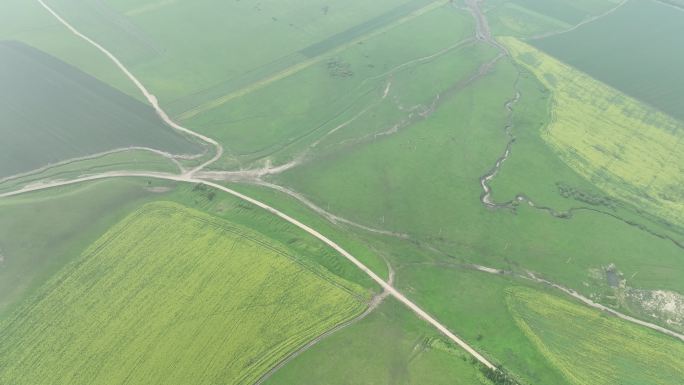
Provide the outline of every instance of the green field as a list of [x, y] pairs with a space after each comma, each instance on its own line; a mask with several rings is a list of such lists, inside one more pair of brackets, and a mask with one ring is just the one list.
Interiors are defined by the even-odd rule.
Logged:
[[480, 4], [485, 10], [495, 36], [513, 36], [521, 38], [537, 37], [556, 34], [570, 29], [579, 24], [588, 20], [593, 17], [599, 16], [617, 6], [620, 0], [579, 0], [575, 1], [557, 0], [490, 0]]
[[530, 42], [536, 47], [595, 78], [680, 120], [684, 120], [684, 110], [682, 106], [684, 102], [684, 77], [677, 75], [684, 66], [684, 42], [680, 39], [684, 32], [684, 13], [657, 1], [651, 0], [636, 1], [632, 0], [612, 14], [569, 33], [549, 37]]
[[618, 4], [620, 0], [575, 0], [571, 1], [557, 0], [513, 0], [512, 2], [538, 13], [552, 17], [569, 24], [577, 24], [588, 18], [593, 14], [598, 13]]
[[483, 379], [477, 368], [462, 351], [444, 340], [426, 325], [393, 299], [388, 299], [384, 303], [365, 319], [323, 340], [276, 372], [265, 384], [269, 385], [288, 384], [322, 384], [335, 385], [358, 384], [382, 384], [405, 385], [411, 384], [452, 385], [491, 385]]
[[[476, 70], [476, 61], [466, 59], [472, 55], [488, 55], [484, 47], [475, 47], [467, 40], [470, 36], [472, 23], [466, 16], [446, 7], [440, 7], [357, 44], [324, 58], [325, 60], [257, 89], [189, 119], [186, 124], [225, 143], [231, 152], [225, 162], [211, 167], [244, 165], [259, 160], [269, 159], [276, 164], [285, 162], [309, 152], [318, 153], [325, 147], [336, 144], [346, 139], [354, 139], [385, 130], [413, 115], [412, 119], [418, 119], [418, 112], [428, 109], [435, 96]], [[409, 39], [415, 40], [416, 44], [406, 47], [400, 43]], [[454, 75], [439, 72], [453, 67]], [[433, 30], [430, 26], [440, 26]], [[435, 88], [426, 87], [427, 83]]]
[[522, 384], [542, 384], [571, 385], [558, 370], [547, 363], [544, 356], [516, 325], [515, 320], [506, 303], [506, 291], [511, 287], [530, 284], [509, 276], [489, 274], [472, 270], [462, 263], [468, 261], [460, 256], [442, 260], [427, 260], [397, 265], [397, 287], [412, 298], [456, 333], [474, 346], [477, 350], [515, 374], [520, 379]]
[[[399, 291], [524, 385], [677, 384], [684, 375], [684, 352], [678, 341], [576, 303], [560, 291], [524, 278], [530, 272], [621, 312], [681, 332], [684, 285], [684, 165], [678, 72], [681, 11], [652, 0], [632, 0], [603, 17], [619, 0], [476, 0], [500, 45], [486, 43], [487, 30], [461, 0], [297, 1], [133, 0], [45, 0], [67, 20], [115, 54], [153, 92], [176, 121], [223, 144], [224, 156], [208, 167], [212, 171], [246, 170], [292, 162], [293, 168], [261, 177], [215, 181], [276, 208], [334, 241], [383, 278], [394, 276]], [[357, 319], [380, 288], [362, 270], [316, 238], [270, 212], [206, 185], [137, 177], [90, 182], [0, 199], [0, 384], [253, 384], [269, 372], [265, 384], [492, 384], [472, 358], [391, 297], [363, 319]], [[10, 117], [0, 154], [0, 194], [31, 184], [115, 170], [179, 171], [179, 165], [160, 155], [138, 150], [87, 156], [116, 147], [142, 144], [176, 153], [199, 153], [203, 148], [165, 127], [121, 71], [94, 47], [70, 33], [34, 1], [7, 0], [0, 4], [0, 58], [1, 116]], [[484, 200], [482, 181], [504, 154], [508, 157], [490, 182], [495, 209]], [[270, 375], [269, 371], [292, 352], [329, 330], [325, 337]], [[46, 168], [14, 178], [2, 177], [49, 164]], [[477, 270], [473, 264], [507, 271], [494, 274]], [[182, 162], [185, 168], [201, 163], [196, 159]]]
[[684, 346], [681, 342], [645, 329], [619, 321], [598, 311], [588, 309], [580, 305], [545, 294], [535, 290], [516, 288], [508, 291], [507, 303], [516, 320], [516, 324], [522, 329], [527, 336], [552, 364], [560, 370], [570, 383], [577, 385], [592, 384], [598, 385], [607, 384], [643, 385], [654, 384], [676, 384], [684, 378]]
[[519, 62], [531, 71], [552, 93], [551, 113], [552, 121], [542, 133], [543, 138], [553, 147], [567, 164], [609, 195], [629, 203], [680, 226], [684, 225], [684, 189], [684, 157], [681, 150], [681, 144], [684, 137], [684, 124], [635, 100], [573, 68], [566, 65], [516, 39], [502, 39]]
[[[479, 181], [505, 149], [507, 139], [503, 129], [507, 121], [507, 112], [503, 106], [515, 93], [517, 70], [510, 62], [501, 61], [493, 72], [448, 98], [434, 114], [391, 135], [328, 149], [314, 161], [303, 164], [279, 176], [275, 180], [300, 192], [319, 206], [345, 218], [367, 226], [407, 234], [414, 241], [450, 254], [460, 255], [489, 266], [501, 267], [513, 260], [522, 267], [546, 274], [553, 280], [589, 294], [595, 290], [584, 285], [590, 270], [615, 263], [630, 276], [634, 275], [631, 285], [648, 289], [665, 288], [682, 291], [681, 273], [684, 269], [680, 247], [613, 218], [591, 211], [578, 212], [571, 220], [555, 218], [544, 212], [521, 206], [517, 212], [487, 210], [478, 202], [482, 191]], [[589, 185], [582, 177], [556, 158], [543, 141], [539, 140], [526, 145], [523, 166], [503, 182], [512, 184], [506, 190], [516, 193], [542, 189], [556, 201], [565, 201], [554, 184], [559, 181], [584, 187]], [[537, 124], [539, 128], [546, 118], [545, 106], [527, 92], [521, 97], [529, 108], [540, 108]], [[536, 167], [553, 167], [542, 174], [548, 179], [537, 178]], [[517, 181], [521, 174], [535, 185], [530, 187]], [[410, 255], [396, 255], [397, 259], [410, 258]], [[659, 255], [658, 261], [651, 260], [650, 255]], [[475, 60], [471, 55], [461, 60]]]
[[162, 123], [151, 108], [124, 94], [71, 66], [26, 45], [15, 42], [0, 42], [0, 113], [3, 123], [0, 133], [4, 139], [0, 142], [0, 177], [6, 177], [70, 159], [130, 146], [146, 146], [173, 153], [198, 153], [201, 148]]
[[[176, 105], [172, 110], [176, 112], [207, 102], [227, 93], [244, 78], [248, 78], [263, 67], [269, 67], [276, 71], [281, 68], [281, 63], [297, 63], [306, 58], [298, 52], [335, 36], [353, 37], [354, 33], [344, 33], [369, 23], [379, 27], [403, 15], [398, 9], [407, 12], [429, 3], [429, 0], [406, 0], [399, 2], [387, 0], [368, 2], [334, 0], [324, 4], [307, 2], [260, 1], [259, 3], [230, 1], [217, 3], [209, 0], [149, 1], [114, 0], [93, 3], [80, 0], [52, 0], [50, 4], [90, 35], [114, 50], [157, 95], [162, 103]], [[250, 47], [268, 47], [265, 49], [250, 49]]]
[[278, 245], [249, 230], [170, 203], [157, 203], [146, 206], [112, 228], [77, 260], [54, 277], [36, 296], [3, 322], [1, 328], [0, 379], [13, 384], [60, 383], [83, 384], [104, 383], [179, 384], [250, 383], [291, 350], [336, 324], [363, 310], [365, 296], [362, 290], [323, 271], [306, 268], [282, 245]]
[[514, 373], [526, 384], [676, 384], [684, 369], [682, 350], [684, 346], [676, 339], [618, 319], [574, 302], [560, 292], [510, 275], [483, 273], [468, 267], [457, 257], [450, 261], [422, 262], [402, 265], [397, 269], [398, 286], [403, 292], [415, 299], [428, 311], [443, 321], [454, 331], [472, 343], [480, 352], [496, 358], [505, 368]]
[[492, 9], [489, 14], [490, 20], [496, 21], [492, 27], [495, 35], [530, 36], [546, 33], [550, 31], [558, 31], [570, 28], [570, 24], [546, 15], [524, 7], [514, 2], [502, 2], [504, 3]]

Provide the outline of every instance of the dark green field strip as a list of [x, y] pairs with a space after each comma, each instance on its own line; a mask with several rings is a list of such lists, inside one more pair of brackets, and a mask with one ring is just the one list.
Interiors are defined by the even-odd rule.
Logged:
[[660, 2], [648, 1], [630, 1], [612, 14], [569, 33], [554, 36], [531, 42], [534, 46], [601, 81], [678, 119], [684, 120], [684, 77], [680, 74], [684, 66], [684, 12], [680, 12]]
[[386, 26], [399, 19], [435, 1], [433, 0], [411, 0], [379, 16], [359, 24], [300, 50], [279, 58], [256, 68], [236, 78], [231, 79], [209, 88], [170, 102], [167, 106], [171, 114], [179, 114], [208, 101], [213, 100], [259, 81], [308, 59], [316, 57], [326, 53], [368, 33]]
[[136, 63], [153, 60], [163, 54], [163, 47], [141, 28], [124, 15], [118, 12], [106, 1], [62, 0], [52, 0], [49, 4], [69, 19], [78, 20], [86, 30], [100, 41], [101, 36], [107, 36], [107, 47], [117, 54], [119, 58], [129, 65]]
[[430, 3], [434, 2], [434, 0], [412, 0], [395, 8], [384, 14], [357, 25], [321, 41], [311, 45], [299, 51], [303, 55], [307, 57], [316, 57], [332, 49], [370, 32], [383, 27], [413, 12]]
[[0, 157], [0, 177], [16, 174], [69, 159], [129, 146], [145, 146], [175, 153], [195, 153], [201, 150], [199, 146], [192, 143], [163, 124], [150, 107], [117, 90], [87, 74], [55, 58], [19, 42], [3, 41], [0, 45]]
[[307, 58], [298, 53], [294, 53], [289, 55], [282, 57], [255, 68], [241, 75], [204, 90], [187, 95], [166, 104], [165, 107], [171, 114], [180, 114], [205, 102], [216, 99], [250, 85], [266, 78], [271, 75], [282, 71], [301, 62]]

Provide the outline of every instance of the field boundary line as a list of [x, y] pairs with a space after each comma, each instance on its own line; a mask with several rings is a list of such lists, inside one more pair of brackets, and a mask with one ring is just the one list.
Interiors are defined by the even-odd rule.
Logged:
[[352, 47], [361, 41], [377, 36], [433, 10], [445, 4], [445, 0], [437, 0], [425, 6], [402, 17], [391, 23], [329, 50], [319, 55], [289, 67], [266, 78], [257, 81], [247, 86], [233, 92], [200, 105], [177, 115], [177, 119], [183, 121], [190, 119], [200, 114], [224, 105], [234, 99], [244, 96], [267, 86], [272, 83], [289, 77], [307, 68], [324, 60], [329, 55], [341, 52]]

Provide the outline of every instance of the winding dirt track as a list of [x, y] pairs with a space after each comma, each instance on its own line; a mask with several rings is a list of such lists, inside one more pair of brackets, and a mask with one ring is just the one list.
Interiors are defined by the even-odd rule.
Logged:
[[117, 57], [101, 45], [79, 31], [64, 19], [42, 0], [37, 0], [41, 5], [45, 9], [62, 24], [74, 34], [96, 48], [108, 57], [135, 85], [152, 106], [161, 119], [169, 126], [183, 133], [199, 139], [204, 142], [208, 143], [216, 148], [216, 155], [204, 163], [186, 173], [187, 175], [191, 175], [195, 172], [203, 169], [218, 160], [223, 155], [223, 148], [218, 142], [213, 139], [181, 126], [172, 120], [165, 111], [161, 108], [155, 95], [149, 92], [145, 86], [129, 71]]
[[148, 91], [138, 79], [122, 64], [118, 58], [98, 43], [83, 34], [65, 20], [42, 0], [36, 0], [62, 24], [77, 36], [95, 47], [112, 60], [117, 66], [138, 88], [153, 107], [162, 120], [171, 127], [208, 143], [216, 148], [216, 155], [212, 158], [194, 169], [180, 175], [152, 172], [111, 172], [88, 176], [66, 181], [55, 181], [36, 185], [28, 186], [16, 191], [0, 194], [0, 198], [14, 196], [35, 191], [93, 181], [113, 178], [134, 177], [153, 178], [180, 182], [206, 185], [225, 192], [244, 201], [251, 203], [296, 226], [323, 242], [350, 261], [383, 288], [384, 293], [391, 295], [436, 329], [471, 355], [486, 367], [496, 370], [496, 366], [434, 318], [380, 277], [351, 254], [336, 243], [314, 229], [278, 210], [262, 202], [219, 184], [193, 177], [196, 172], [200, 171], [220, 158], [223, 152], [222, 146], [215, 140], [195, 132], [174, 122], [160, 106], [156, 97]]

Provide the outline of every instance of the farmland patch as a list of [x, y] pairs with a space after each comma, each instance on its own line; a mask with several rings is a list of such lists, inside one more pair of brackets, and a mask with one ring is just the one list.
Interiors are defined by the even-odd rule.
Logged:
[[257, 233], [171, 203], [159, 203], [146, 206], [111, 229], [74, 263], [45, 285], [41, 292], [0, 326], [0, 380], [17, 384], [45, 383], [56, 379], [74, 384], [117, 384], [125, 381], [131, 384], [178, 384], [251, 383], [276, 362], [304, 342], [361, 311], [365, 305], [365, 294], [358, 287], [321, 270], [305, 267], [281, 245], [274, 244]]
[[276, 372], [265, 384], [270, 385], [308, 385], [389, 384], [416, 385], [428, 384], [433, 385], [492, 385], [479, 375], [477, 366], [473, 364], [461, 349], [439, 336], [422, 321], [414, 316], [396, 300], [389, 298], [366, 318], [326, 338]]
[[571, 383], [579, 385], [584, 384], [637, 384], [641, 385], [656, 384], [674, 384], [684, 377], [684, 345], [673, 339], [605, 315], [598, 311], [535, 290], [523, 288], [513, 288], [508, 291], [507, 303], [519, 327], [543, 354], [549, 362], [558, 368]]

